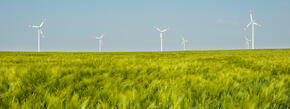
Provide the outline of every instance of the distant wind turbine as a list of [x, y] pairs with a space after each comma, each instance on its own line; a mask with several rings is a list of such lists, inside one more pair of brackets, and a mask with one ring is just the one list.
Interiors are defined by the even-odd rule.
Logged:
[[250, 20], [251, 20], [248, 25], [244, 28], [244, 32], [245, 31], [250, 27], [251, 24], [252, 28], [252, 41], [251, 39], [252, 43], [252, 49], [255, 49], [255, 45], [254, 42], [255, 44], [254, 35], [254, 29], [255, 25], [259, 26], [260, 27], [262, 26], [254, 21], [256, 20], [253, 20], [253, 16], [252, 9], [250, 9]]
[[99, 52], [103, 51], [102, 50], [102, 39], [104, 36], [104, 34], [100, 34], [102, 35], [98, 37], [96, 35], [96, 39], [99, 40]]
[[181, 45], [183, 45], [183, 50], [186, 50], [186, 43], [189, 43], [189, 40], [185, 40], [183, 36], [182, 39]]
[[249, 40], [247, 36], [243, 37], [245, 38], [247, 49], [250, 49], [250, 44], [251, 40]]
[[163, 29], [165, 30], [160, 30], [160, 29], [154, 26], [153, 27], [153, 28], [160, 32], [160, 40], [161, 44], [160, 47], [160, 51], [163, 51], [163, 41], [162, 43], [163, 39], [163, 33], [167, 31], [168, 31], [169, 28]]
[[42, 30], [42, 28], [47, 19], [45, 18], [41, 23], [39, 26], [34, 25], [30, 25], [27, 27], [32, 28], [34, 28], [38, 30], [38, 52], [40, 52], [40, 35], [43, 39], [44, 38], [44, 34]]

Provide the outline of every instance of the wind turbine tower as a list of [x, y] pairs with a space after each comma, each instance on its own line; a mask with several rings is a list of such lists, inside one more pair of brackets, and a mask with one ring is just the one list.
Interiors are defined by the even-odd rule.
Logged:
[[249, 40], [247, 36], [243, 37], [245, 38], [247, 49], [250, 49], [250, 44], [251, 40]]
[[102, 50], [102, 39], [104, 36], [104, 34], [101, 34], [101, 36], [95, 38], [98, 40], [99, 40], [99, 52], [103, 51]]
[[254, 45], [255, 41], [254, 38], [255, 40], [254, 35], [254, 29], [255, 25], [259, 26], [260, 27], [262, 26], [254, 21], [256, 20], [253, 20], [253, 13], [251, 8], [250, 10], [250, 20], [251, 20], [248, 25], [244, 28], [244, 32], [245, 31], [251, 26], [252, 26], [252, 41], [251, 39], [252, 43], [252, 49], [255, 49], [255, 43]]
[[186, 50], [186, 43], [189, 43], [189, 40], [185, 40], [183, 36], [182, 38], [182, 42], [181, 43], [183, 46], [183, 50]]
[[37, 29], [38, 33], [38, 52], [40, 52], [40, 35], [43, 39], [44, 38], [44, 34], [42, 30], [42, 28], [46, 21], [46, 17], [41, 23], [39, 26], [35, 25], [30, 25], [28, 26], [29, 28], [33, 28]]
[[153, 27], [153, 28], [160, 32], [160, 45], [161, 43], [160, 47], [160, 51], [163, 51], [163, 41], [162, 43], [163, 39], [163, 33], [167, 31], [168, 31], [169, 28], [168, 28], [161, 30], [158, 28], [154, 26]]

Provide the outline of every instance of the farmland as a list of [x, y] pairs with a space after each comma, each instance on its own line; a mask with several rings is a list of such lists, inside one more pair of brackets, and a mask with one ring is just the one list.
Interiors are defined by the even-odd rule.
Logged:
[[66, 108], [70, 109], [77, 108], [120, 108], [118, 109], [137, 108], [171, 108], [175, 109], [182, 108], [236, 108], [254, 109], [261, 108], [290, 108], [290, 49], [273, 49], [271, 50], [228, 50], [206, 51], [153, 52], [110, 52], [104, 53], [82, 52], [43, 52], [39, 53], [31, 52], [0, 52], [0, 108]]

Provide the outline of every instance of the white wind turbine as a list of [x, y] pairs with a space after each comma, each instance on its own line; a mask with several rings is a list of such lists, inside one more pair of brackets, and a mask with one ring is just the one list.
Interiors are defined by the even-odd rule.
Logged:
[[249, 40], [247, 36], [243, 37], [245, 38], [247, 49], [250, 49], [250, 44], [251, 40]]
[[96, 39], [99, 40], [99, 52], [103, 51], [102, 50], [102, 46], [101, 48], [102, 44], [102, 39], [104, 36], [104, 34], [100, 34], [102, 35], [98, 37], [96, 35]]
[[255, 49], [255, 46], [254, 41], [255, 43], [254, 38], [254, 28], [256, 24], [257, 26], [261, 27], [261, 25], [257, 23], [253, 20], [253, 16], [252, 9], [250, 9], [250, 20], [251, 20], [248, 25], [244, 28], [244, 32], [245, 31], [250, 27], [251, 24], [252, 28], [252, 41], [251, 39], [252, 43], [252, 49]]
[[42, 28], [46, 20], [46, 17], [41, 23], [39, 26], [35, 25], [31, 25], [27, 26], [30, 28], [34, 28], [37, 29], [38, 33], [38, 52], [40, 52], [40, 37], [41, 35], [43, 39], [44, 38], [44, 34], [42, 30]]
[[183, 50], [186, 50], [186, 43], [189, 43], [189, 40], [185, 40], [183, 36], [182, 39], [181, 45], [183, 45]]
[[161, 43], [160, 47], [160, 51], [163, 51], [163, 41], [162, 43], [163, 39], [163, 33], [167, 31], [168, 31], [169, 28], [168, 28], [161, 30], [158, 28], [154, 26], [153, 27], [153, 28], [160, 32], [160, 41]]

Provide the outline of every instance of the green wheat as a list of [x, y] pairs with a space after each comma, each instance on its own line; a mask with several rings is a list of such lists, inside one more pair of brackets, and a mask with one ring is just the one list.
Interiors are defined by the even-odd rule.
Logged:
[[0, 52], [0, 108], [20, 108], [24, 109], [39, 108], [53, 109], [66, 108], [70, 109], [79, 108], [83, 109], [90, 108], [101, 108], [136, 109], [140, 108], [159, 109], [168, 108], [179, 109], [202, 108], [210, 109], [223, 108], [242, 108], [246, 109], [269, 108], [290, 108], [290, 80], [290, 49], [274, 50], [235, 50], [213, 51], [195, 51], [173, 52], [123, 52], [101, 53], [43, 53], [21, 52]]

